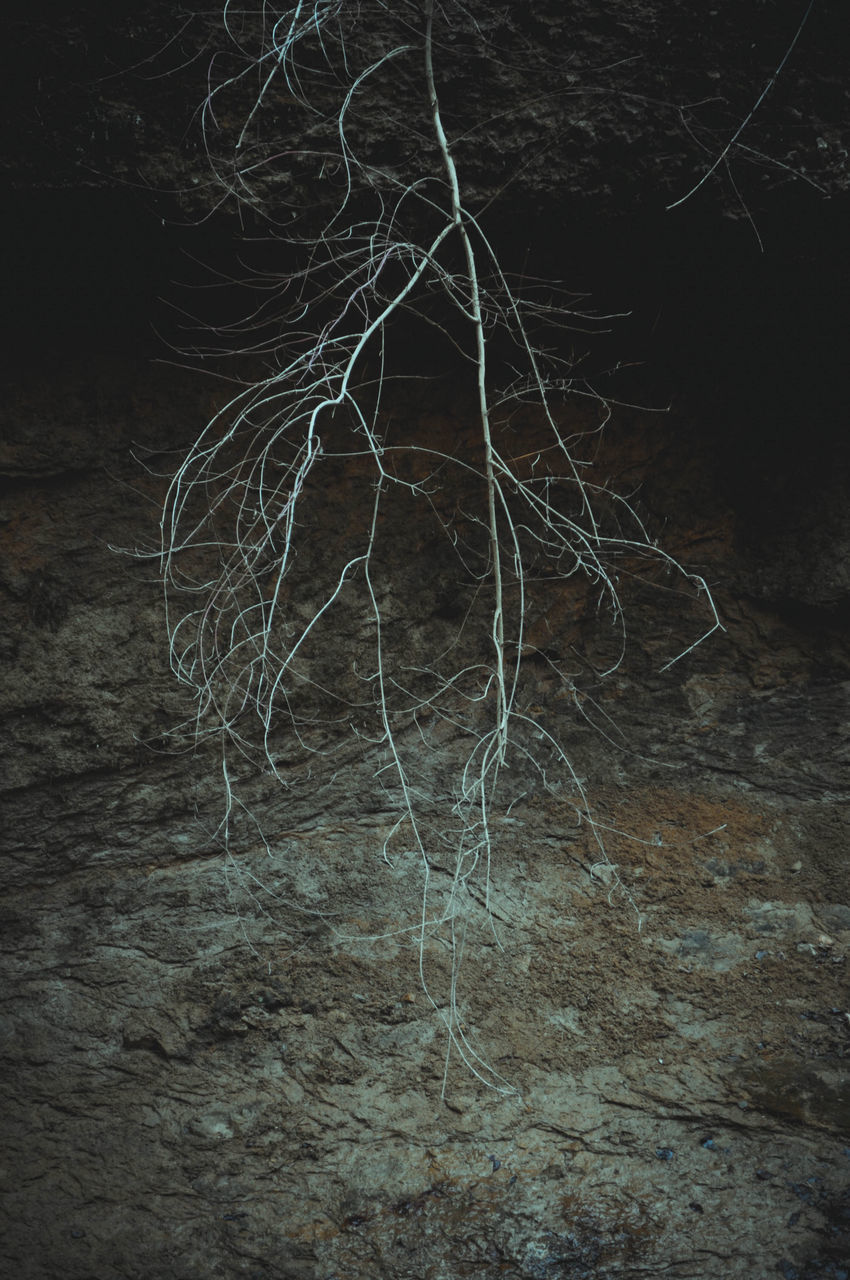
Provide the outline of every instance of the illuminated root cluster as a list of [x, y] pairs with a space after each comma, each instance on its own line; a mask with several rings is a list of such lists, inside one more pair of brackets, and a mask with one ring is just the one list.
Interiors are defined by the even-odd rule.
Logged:
[[[617, 634], [620, 657], [627, 637], [617, 584], [619, 567], [648, 559], [667, 566], [707, 602], [706, 634], [719, 625], [705, 582], [689, 575], [652, 542], [631, 506], [589, 479], [552, 396], [593, 394], [531, 336], [582, 320], [512, 286], [477, 214], [469, 209], [440, 106], [438, 21], [433, 0], [398, 6], [407, 39], [368, 60], [356, 42], [367, 6], [303, 0], [283, 12], [263, 5], [251, 33], [234, 34], [229, 7], [224, 22], [245, 65], [211, 90], [204, 114], [211, 160], [224, 194], [253, 203], [252, 176], [276, 163], [285, 172], [290, 151], [262, 136], [264, 115], [282, 104], [310, 117], [310, 77], [338, 85], [338, 110], [320, 133], [337, 147], [311, 157], [338, 185], [338, 205], [321, 233], [306, 238], [273, 224], [276, 240], [288, 238], [297, 265], [285, 279], [257, 277], [257, 309], [229, 334], [238, 350], [265, 365], [263, 375], [240, 387], [200, 434], [173, 478], [163, 512], [161, 557], [173, 670], [197, 699], [191, 734], [220, 741], [227, 805], [221, 833], [229, 849], [243, 758], [288, 785], [279, 745], [294, 736], [306, 756], [327, 751], [327, 728], [351, 727], [372, 757], [395, 813], [381, 854], [414, 853], [422, 869], [422, 910], [410, 933], [419, 942], [421, 983], [448, 1032], [448, 1043], [476, 1075], [498, 1089], [510, 1087], [489, 1066], [465, 1031], [458, 977], [468, 921], [474, 910], [488, 912], [495, 818], [508, 812], [503, 777], [513, 758], [538, 771], [543, 786], [561, 785], [596, 842], [598, 863], [607, 861], [603, 834], [556, 728], [530, 709], [522, 693], [530, 573], [556, 591], [569, 578], [583, 579], [599, 599], [599, 625]], [[465, 356], [475, 408], [474, 443], [456, 451], [391, 433], [385, 409], [389, 385], [397, 375], [386, 354], [391, 329], [412, 312]], [[408, 652], [387, 637], [387, 602], [392, 594], [384, 515], [399, 493], [442, 529], [466, 588], [452, 633], [431, 651]], [[422, 172], [402, 179], [359, 154], [348, 132], [349, 119], [368, 104], [370, 80], [397, 71], [405, 83], [418, 78], [423, 108], [409, 141], [423, 151]], [[316, 555], [314, 509], [342, 467], [356, 475], [368, 513], [341, 554]], [[449, 728], [454, 778], [437, 804], [424, 780], [423, 757], [440, 750], [439, 724]], [[502, 425], [518, 404], [536, 416], [535, 448], [517, 458], [504, 446]], [[251, 82], [254, 86], [226, 159], [216, 141], [216, 116]], [[429, 973], [428, 946], [437, 937], [449, 942], [453, 960], [447, 989]], [[341, 681], [329, 688], [316, 675], [321, 655], [334, 647]], [[491, 355], [494, 339], [513, 354], [512, 371]], [[340, 654], [341, 636], [357, 633], [351, 651]], [[436, 889], [434, 867], [450, 868]], [[341, 616], [357, 618], [357, 628], [340, 627]], [[303, 561], [322, 568], [304, 579]], [[552, 666], [569, 690], [569, 675]]]

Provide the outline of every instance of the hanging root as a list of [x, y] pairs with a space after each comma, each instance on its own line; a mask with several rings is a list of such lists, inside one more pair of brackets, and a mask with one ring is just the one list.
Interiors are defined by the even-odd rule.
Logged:
[[[160, 557], [173, 671], [195, 698], [195, 715], [181, 729], [220, 745], [227, 808], [219, 833], [234, 868], [233, 823], [245, 806], [238, 793], [245, 771], [262, 770], [287, 787], [280, 743], [295, 741], [305, 758], [327, 755], [329, 736], [354, 723], [394, 813], [380, 853], [389, 861], [401, 850], [417, 858], [423, 887], [420, 917], [410, 930], [418, 938], [420, 983], [447, 1033], [447, 1060], [453, 1049], [474, 1075], [497, 1090], [512, 1089], [470, 1039], [459, 978], [473, 920], [482, 912], [495, 936], [491, 899], [495, 815], [506, 816], [513, 802], [502, 781], [510, 756], [535, 770], [544, 789], [559, 780], [594, 843], [592, 862], [618, 881], [582, 781], [557, 733], [522, 701], [529, 577], [548, 577], [555, 592], [568, 578], [583, 578], [600, 599], [599, 625], [619, 638], [607, 675], [621, 662], [627, 634], [614, 565], [651, 558], [670, 568], [705, 600], [709, 624], [685, 654], [720, 625], [707, 586], [655, 546], [629, 503], [590, 481], [559, 421], [553, 397], [574, 384], [531, 336], [546, 318], [560, 326], [563, 313], [528, 301], [513, 289], [477, 217], [464, 206], [463, 184], [439, 106], [434, 0], [425, 0], [418, 38], [405, 5], [406, 38], [369, 61], [357, 47], [358, 5], [304, 0], [282, 12], [263, 6], [258, 50], [247, 53], [247, 35], [238, 36], [244, 68], [210, 90], [203, 125], [214, 170], [227, 196], [257, 204], [252, 183], [280, 151], [262, 140], [263, 120], [273, 101], [311, 112], [308, 78], [325, 59], [341, 89], [337, 115], [322, 137], [336, 152], [298, 153], [300, 165], [313, 161], [338, 184], [338, 206], [320, 234], [289, 241], [298, 266], [280, 286], [260, 280], [261, 302], [238, 334], [246, 357], [265, 362], [264, 375], [240, 387], [199, 436], [172, 479], [162, 513]], [[443, 329], [467, 357], [475, 392], [477, 444], [454, 453], [421, 440], [390, 441], [386, 413], [385, 343], [392, 325], [410, 311]], [[385, 515], [390, 497], [405, 497], [443, 529], [468, 590], [461, 623], [435, 651], [401, 655], [388, 639], [387, 602], [392, 596]], [[371, 80], [401, 67], [409, 77], [418, 68], [431, 144], [419, 173], [399, 178], [361, 157], [348, 132], [351, 118], [367, 99]], [[355, 465], [359, 482], [372, 491], [370, 516], [343, 555], [316, 554], [314, 510], [339, 466]], [[340, 648], [339, 617], [352, 615], [369, 637], [336, 664], [354, 675], [331, 688], [316, 680], [317, 655]], [[499, 423], [515, 405], [534, 406], [541, 432], [531, 452], [512, 459], [502, 447]], [[216, 108], [243, 90], [257, 76], [229, 162], [214, 148]], [[509, 386], [499, 386], [491, 349], [494, 336], [507, 337], [521, 364]], [[425, 761], [443, 750], [444, 793], [436, 798]], [[452, 956], [446, 981], [431, 958], [442, 941]], [[321, 569], [305, 576], [298, 558]], [[569, 692], [570, 679], [553, 667]]]

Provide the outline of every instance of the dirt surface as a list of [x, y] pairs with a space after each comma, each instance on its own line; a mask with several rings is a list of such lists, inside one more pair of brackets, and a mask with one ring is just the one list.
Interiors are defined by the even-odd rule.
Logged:
[[[847, 92], [841, 4], [800, 5], [789, 0], [706, 9], [687, 0], [609, 0], [608, 5], [552, 0], [499, 4], [469, 0], [436, 8], [437, 76], [470, 207], [480, 208], [496, 197], [510, 220], [539, 240], [538, 216], [553, 218], [561, 229], [590, 206], [609, 215], [640, 209], [655, 215], [703, 181], [698, 199], [734, 218], [759, 217], [767, 195], [794, 186], [801, 199], [848, 194]], [[224, 202], [230, 215], [287, 220], [306, 213], [318, 229], [339, 199], [341, 176], [333, 165], [316, 167], [309, 157], [335, 151], [336, 115], [345, 91], [334, 67], [345, 59], [353, 75], [371, 66], [367, 90], [346, 103], [346, 130], [364, 160], [391, 177], [421, 180], [423, 156], [429, 149], [421, 49], [423, 5], [361, 4], [337, 7], [325, 25], [325, 44], [295, 59], [309, 73], [300, 83], [317, 110], [302, 114], [285, 84], [272, 83], [265, 97], [260, 129], [248, 130], [250, 164], [233, 151], [259, 80], [245, 60], [260, 56], [270, 23], [267, 9], [151, 0], [143, 12], [121, 0], [83, 0], [75, 7], [19, 11], [11, 29], [4, 75], [12, 105], [3, 126], [0, 165], [11, 187], [27, 191], [146, 191], [157, 206], [180, 210], [181, 219], [203, 220]], [[211, 175], [208, 151], [224, 175], [240, 168], [240, 213]], [[209, 91], [233, 78], [205, 119], [201, 109]], [[285, 164], [271, 163], [260, 141], [274, 136], [273, 156], [285, 149]], [[375, 67], [390, 50], [400, 51], [385, 68]]]
[[[850, 1266], [850, 1136], [847, 827], [848, 658], [838, 579], [828, 606], [805, 601], [806, 566], [827, 535], [786, 506], [785, 550], [766, 574], [751, 516], [718, 483], [723, 448], [685, 416], [620, 411], [595, 458], [600, 474], [633, 493], [666, 547], [713, 583], [725, 629], [662, 675], [663, 660], [694, 639], [698, 602], [663, 597], [644, 579], [627, 586], [631, 642], [624, 667], [602, 684], [592, 674], [610, 641], [573, 583], [532, 585], [529, 640], [548, 660], [527, 663], [523, 695], [567, 741], [615, 865], [605, 865], [568, 785], [548, 792], [519, 761], [495, 827], [487, 912], [480, 883], [473, 893], [457, 993], [465, 1034], [504, 1090], [487, 1089], [447, 1048], [444, 1022], [422, 991], [420, 964], [421, 865], [389, 842], [396, 811], [378, 779], [380, 751], [342, 725], [324, 731], [327, 756], [291, 757], [287, 791], [248, 771], [242, 791], [269, 844], [247, 820], [222, 850], [220, 784], [214, 751], [174, 755], [164, 735], [187, 711], [169, 673], [154, 564], [113, 553], [152, 544], [171, 451], [209, 414], [209, 388], [175, 371], [92, 361], [40, 378], [17, 372], [3, 405], [4, 782], [3, 845], [4, 1272], [24, 1280], [243, 1277], [315, 1280], [632, 1277], [846, 1280]], [[402, 653], [454, 626], [439, 532], [388, 506], [384, 568], [397, 568], [387, 614]], [[305, 544], [304, 583], [353, 538], [370, 493], [366, 475], [341, 465]], [[463, 736], [422, 722], [422, 788], [438, 816]], [[397, 410], [404, 429], [435, 441], [463, 440], [467, 419], [447, 402], [430, 411], [408, 400]], [[442, 1009], [452, 974], [446, 941], [438, 929], [425, 938], [421, 970]], [[341, 624], [315, 675], [344, 674], [363, 636]], [[844, 537], [837, 462], [820, 474], [833, 548]], [[580, 698], [565, 697], [553, 665], [574, 652]], [[450, 863], [435, 853], [430, 874], [435, 902], [449, 889]], [[510, 427], [528, 443], [533, 423]]]

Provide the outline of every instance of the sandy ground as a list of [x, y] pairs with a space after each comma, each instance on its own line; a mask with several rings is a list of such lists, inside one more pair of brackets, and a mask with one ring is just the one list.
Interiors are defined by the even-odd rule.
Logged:
[[[169, 681], [152, 567], [115, 558], [108, 544], [136, 545], [155, 530], [156, 477], [140, 477], [125, 448], [141, 435], [163, 471], [176, 392], [185, 415], [198, 409], [192, 388], [170, 382], [127, 401], [104, 473], [82, 454], [80, 423], [46, 423], [43, 461], [19, 472], [4, 501], [6, 647], [13, 678], [5, 697], [7, 870], [3, 901], [4, 1267], [22, 1280], [184, 1280], [234, 1276], [316, 1280], [581, 1279], [636, 1276], [731, 1280], [845, 1280], [850, 1272], [850, 897], [846, 868], [847, 647], [836, 615], [788, 611], [758, 592], [754, 537], [713, 485], [708, 445], [701, 455], [680, 422], [627, 420], [600, 462], [614, 478], [642, 484], [644, 508], [664, 522], [671, 548], [714, 581], [726, 630], [663, 676], [657, 656], [693, 634], [691, 606], [658, 615], [645, 582], [633, 586], [634, 655], [607, 684], [566, 698], [553, 666], [580, 643], [588, 665], [605, 646], [572, 586], [535, 585], [530, 598], [531, 641], [547, 658], [529, 663], [521, 694], [566, 740], [605, 837], [606, 865], [569, 784], [547, 789], [519, 757], [494, 822], [490, 876], [472, 879], [452, 948], [448, 924], [421, 932], [422, 861], [394, 831], [393, 794], [375, 778], [385, 758], [363, 738], [334, 731], [335, 754], [292, 766], [290, 790], [246, 778], [246, 817], [223, 850], [215, 755], [170, 755], [160, 737], [182, 706]], [[401, 563], [419, 557], [386, 605], [400, 653], [454, 625], [439, 551], [413, 525], [388, 512], [388, 542]], [[465, 737], [425, 717], [400, 740], [415, 759], [435, 833]], [[316, 557], [345, 547], [358, 499], [342, 497], [343, 475], [317, 519]], [[435, 919], [450, 898], [453, 862], [435, 835], [428, 894]], [[455, 991], [458, 1036], [472, 1066], [448, 1048], [446, 1016]], [[429, 439], [463, 432], [458, 418], [429, 419]], [[325, 674], [351, 667], [343, 650], [326, 651]], [[25, 392], [14, 411], [37, 421], [35, 392]], [[339, 642], [365, 643], [341, 614]]]

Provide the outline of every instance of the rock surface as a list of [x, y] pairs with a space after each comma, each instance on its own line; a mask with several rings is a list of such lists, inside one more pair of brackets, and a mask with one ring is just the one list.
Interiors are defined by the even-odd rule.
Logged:
[[[696, 8], [687, 0], [617, 0], [604, 6], [553, 0], [497, 5], [476, 1], [436, 7], [437, 70], [446, 116], [473, 205], [499, 194], [503, 205], [533, 213], [558, 207], [571, 215], [590, 204], [609, 213], [646, 207], [655, 213], [684, 195], [724, 155], [701, 197], [739, 218], [761, 210], [764, 193], [797, 184], [830, 196], [848, 191], [847, 89], [843, 57], [842, 5], [782, 3]], [[205, 215], [220, 204], [222, 192], [211, 180], [206, 147], [223, 156], [233, 146], [259, 80], [250, 75], [218, 100], [206, 137], [200, 108], [210, 87], [245, 72], [245, 58], [261, 50], [260, 9], [229, 9], [229, 37], [215, 5], [150, 3], [141, 15], [137, 6], [86, 2], [69, 11], [18, 14], [5, 81], [16, 109], [7, 122], [3, 164], [12, 183], [23, 189], [144, 186], [152, 193], [171, 193], [184, 212]], [[421, 79], [422, 4], [339, 6], [339, 21], [327, 24], [329, 44], [346, 43], [356, 72], [398, 47], [410, 47], [370, 81], [370, 102], [363, 125], [355, 99], [348, 112], [354, 139], [367, 145], [369, 163], [399, 173], [426, 144], [419, 131], [428, 101]], [[297, 145], [322, 146], [321, 113], [337, 110], [340, 80], [306, 55], [302, 66], [321, 67], [310, 89], [319, 112], [301, 117], [287, 94], [274, 83], [262, 111], [262, 136], [275, 135], [291, 162], [268, 173], [254, 152], [242, 195], [253, 189], [257, 211], [304, 210], [329, 198], [296, 155]]]
[[[19, 387], [5, 407], [4, 583], [8, 682], [4, 696], [4, 1000], [6, 1269], [19, 1276], [544, 1277], [637, 1275], [840, 1277], [848, 1256], [848, 900], [846, 862], [848, 663], [839, 618], [789, 618], [740, 589], [757, 570], [739, 544], [736, 511], [718, 501], [710, 449], [684, 418], [626, 412], [609, 431], [598, 465], [641, 490], [672, 551], [715, 581], [725, 629], [665, 675], [655, 674], [672, 639], [653, 592], [635, 590], [630, 657], [589, 714], [623, 745], [615, 749], [560, 696], [549, 666], [533, 667], [527, 694], [552, 705], [634, 906], [618, 892], [567, 796], [517, 785], [518, 799], [498, 827], [491, 876], [492, 931], [483, 911], [471, 919], [459, 997], [471, 1041], [516, 1093], [494, 1093], [452, 1058], [441, 1103], [446, 1033], [420, 987], [415, 927], [422, 880], [415, 865], [380, 856], [393, 816], [375, 786], [376, 751], [355, 738], [286, 792], [255, 779], [248, 794], [271, 847], [244, 830], [225, 855], [215, 831], [222, 812], [214, 753], [175, 757], [161, 736], [181, 715], [181, 697], [169, 675], [154, 567], [113, 553], [153, 542], [168, 453], [207, 411], [205, 387], [188, 375], [96, 358]], [[393, 528], [400, 561], [394, 608], [410, 627], [434, 621], [440, 585], [421, 573], [433, 550], [410, 523]], [[553, 586], [534, 600], [551, 646], [598, 643], [573, 594]], [[445, 978], [446, 953], [435, 941], [423, 958], [435, 987]], [[430, 416], [428, 433], [458, 433], [461, 421]], [[461, 744], [441, 743], [447, 769]]]

